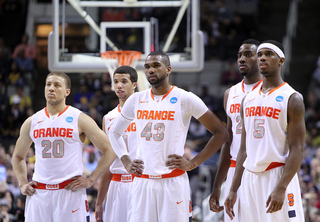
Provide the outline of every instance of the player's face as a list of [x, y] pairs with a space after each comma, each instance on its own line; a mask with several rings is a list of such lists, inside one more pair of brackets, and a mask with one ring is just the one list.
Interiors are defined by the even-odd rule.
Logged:
[[257, 73], [258, 73], [257, 51], [257, 46], [252, 44], [244, 44], [239, 48], [238, 55], [238, 59], [237, 59], [239, 70], [242, 76], [246, 76], [248, 77]]
[[137, 85], [137, 83], [132, 83], [130, 79], [130, 75], [128, 74], [119, 74], [115, 73], [113, 77], [113, 80], [115, 92], [118, 98], [125, 101], [129, 96], [133, 94], [135, 89]]
[[52, 75], [48, 77], [47, 77], [46, 81], [45, 90], [45, 97], [47, 101], [47, 103], [54, 105], [59, 103], [65, 99], [70, 93], [70, 89], [67, 89], [66, 87], [66, 83], [64, 78], [59, 76]]
[[165, 79], [169, 76], [170, 70], [170, 68], [165, 65], [162, 59], [162, 56], [160, 55], [152, 55], [147, 57], [145, 63], [144, 67], [145, 69], [145, 73], [149, 82], [151, 85], [156, 87], [162, 85]]
[[266, 48], [261, 48], [257, 54], [258, 56], [258, 60], [259, 70], [262, 75], [266, 76], [268, 75], [276, 72], [279, 71], [279, 70], [283, 63], [284, 59], [279, 57], [273, 50]]

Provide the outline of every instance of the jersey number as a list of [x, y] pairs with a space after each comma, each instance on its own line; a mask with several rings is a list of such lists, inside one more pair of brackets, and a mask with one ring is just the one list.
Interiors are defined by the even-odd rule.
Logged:
[[242, 130], [242, 125], [241, 116], [240, 115], [236, 117], [236, 123], [237, 121], [236, 130], [236, 134], [241, 134]]
[[264, 129], [263, 125], [265, 121], [262, 119], [256, 119], [254, 123], [254, 129], [253, 136], [258, 139], [261, 139], [264, 135], [265, 131], [265, 127]]
[[51, 158], [51, 153], [49, 151], [52, 147], [52, 155], [56, 158], [62, 158], [64, 155], [64, 142], [61, 140], [56, 140], [52, 142], [51, 142], [47, 140], [43, 140], [41, 143], [42, 147], [44, 147], [44, 149], [42, 151], [42, 157], [45, 158]]
[[162, 123], [156, 123], [154, 126], [154, 130], [156, 130], [156, 133], [154, 134], [151, 133], [152, 125], [152, 123], [148, 123], [144, 128], [142, 132], [141, 133], [141, 137], [145, 137], [147, 141], [150, 141], [151, 137], [156, 141], [162, 141], [164, 137], [165, 125]]

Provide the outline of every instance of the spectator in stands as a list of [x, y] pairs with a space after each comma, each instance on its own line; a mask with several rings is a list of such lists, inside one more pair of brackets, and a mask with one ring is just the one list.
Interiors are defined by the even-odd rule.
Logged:
[[305, 101], [305, 119], [306, 125], [316, 122], [320, 120], [320, 112], [319, 114], [320, 108], [320, 102], [316, 95], [315, 91], [309, 91], [307, 95], [307, 97]]
[[30, 96], [25, 95], [24, 92], [24, 86], [21, 84], [17, 84], [16, 86], [16, 90], [15, 94], [11, 95], [10, 97], [9, 104], [11, 105], [13, 104], [13, 100], [17, 95], [20, 99], [19, 108], [25, 112], [26, 112], [27, 116], [31, 116], [33, 113], [32, 102]]
[[15, 216], [17, 220], [17, 222], [24, 222], [25, 220], [24, 213], [25, 209], [26, 197], [25, 195], [19, 195], [17, 199], [17, 212], [16, 210]]
[[90, 72], [91, 73], [86, 73], [84, 77], [80, 80], [80, 82], [84, 82], [87, 86], [88, 91], [94, 93], [99, 90], [101, 89], [101, 83], [100, 79], [96, 78], [95, 78], [94, 74]]
[[9, 86], [13, 86], [17, 83], [22, 84], [24, 84], [21, 71], [20, 70], [17, 62], [16, 61], [12, 61], [10, 66], [8, 78], [8, 82]]
[[15, 59], [21, 72], [26, 73], [31, 73], [33, 70], [33, 62], [31, 58], [27, 58], [25, 55], [25, 50], [26, 49], [23, 48], [19, 49], [18, 53]]
[[87, 114], [88, 114], [89, 110], [89, 104], [93, 95], [94, 95], [92, 92], [88, 91], [88, 88], [83, 79], [81, 79], [79, 85], [79, 89], [74, 96], [74, 106], [82, 111]]
[[242, 77], [240, 73], [237, 68], [237, 66], [234, 60], [233, 59], [229, 59], [228, 64], [228, 68], [222, 74], [221, 80], [221, 84], [230, 87], [235, 84], [241, 81], [242, 79]]
[[23, 48], [25, 55], [26, 58], [32, 59], [33, 62], [36, 58], [36, 50], [35, 46], [31, 43], [29, 43], [29, 38], [28, 34], [25, 34], [22, 36], [21, 43], [16, 46], [12, 55], [12, 58], [17, 58], [19, 53]]
[[96, 169], [98, 162], [98, 161], [95, 156], [95, 153], [93, 152], [92, 151], [89, 155], [87, 163], [86, 162], [85, 167], [88, 171], [89, 169], [90, 174]]

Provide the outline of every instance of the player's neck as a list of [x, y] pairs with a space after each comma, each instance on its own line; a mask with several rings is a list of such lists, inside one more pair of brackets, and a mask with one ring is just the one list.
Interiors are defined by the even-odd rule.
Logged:
[[66, 109], [67, 105], [65, 103], [61, 103], [58, 105], [54, 105], [47, 103], [46, 109], [47, 107], [47, 112], [51, 115], [55, 115], [61, 113], [62, 111]]
[[260, 73], [258, 75], [254, 75], [249, 77], [244, 77], [244, 83], [250, 85], [248, 84], [253, 84], [258, 82], [260, 81], [262, 77]]
[[263, 83], [261, 89], [262, 92], [265, 93], [266, 93], [276, 88], [285, 82], [283, 80], [280, 76], [274, 76], [272, 77], [267, 77], [269, 78], [263, 77]]
[[163, 95], [167, 93], [171, 88], [172, 86], [168, 83], [169, 84], [165, 84], [160, 86], [154, 87], [156, 86], [152, 86], [152, 93], [155, 95]]

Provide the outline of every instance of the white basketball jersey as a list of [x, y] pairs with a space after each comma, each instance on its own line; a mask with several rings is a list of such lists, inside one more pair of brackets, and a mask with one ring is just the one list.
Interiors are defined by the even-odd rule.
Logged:
[[137, 158], [143, 160], [145, 168], [143, 174], [158, 175], [169, 173], [173, 171], [164, 166], [168, 155], [172, 154], [183, 155], [187, 132], [189, 127], [191, 116], [193, 116], [197, 119], [201, 117], [208, 109], [201, 99], [192, 93], [188, 92], [176, 87], [172, 86], [170, 90], [164, 95], [159, 97], [153, 95], [151, 89], [136, 93], [129, 98], [123, 108], [122, 113], [123, 116], [128, 119], [135, 119], [138, 136]]
[[240, 146], [241, 140], [242, 125], [241, 121], [240, 112], [240, 107], [243, 97], [253, 90], [258, 87], [262, 85], [262, 80], [255, 84], [249, 86], [253, 86], [246, 90], [245, 89], [244, 84], [244, 80], [242, 80], [242, 81], [233, 86], [229, 89], [229, 93], [226, 106], [226, 113], [231, 120], [232, 124], [232, 129], [233, 137], [232, 142], [230, 147], [230, 151], [231, 159], [236, 161], [236, 160]]
[[[136, 126], [135, 122], [132, 122], [128, 127], [126, 131], [124, 132], [122, 136], [124, 140], [131, 159], [133, 160], [136, 158], [137, 142]], [[121, 109], [120, 105], [118, 105], [118, 106], [108, 113], [106, 114], [105, 119], [105, 130], [107, 134], [108, 136], [110, 128], [114, 122], [116, 117], [120, 115]], [[117, 156], [110, 168], [111, 173], [116, 174], [125, 174], [129, 173], [127, 171], [124, 167], [121, 161]]]
[[81, 111], [68, 105], [65, 110], [54, 117], [51, 118], [46, 108], [39, 111], [32, 116], [32, 120], [30, 132], [30, 136], [35, 145], [36, 162], [35, 163], [35, 171], [33, 176], [33, 180], [43, 183], [60, 183], [73, 177], [73, 176], [82, 175], [83, 171], [82, 152], [84, 144], [80, 140], [78, 128], [78, 119]]
[[296, 92], [293, 88], [286, 83], [284, 83], [264, 95], [261, 91], [261, 87], [257, 88], [247, 95], [244, 101], [243, 107], [244, 115], [244, 123], [246, 131], [246, 145], [247, 157], [244, 163], [244, 167], [253, 172], [260, 172], [265, 171], [272, 162], [285, 163], [289, 151], [286, 143], [287, 123], [287, 113], [288, 101], [291, 95]]

